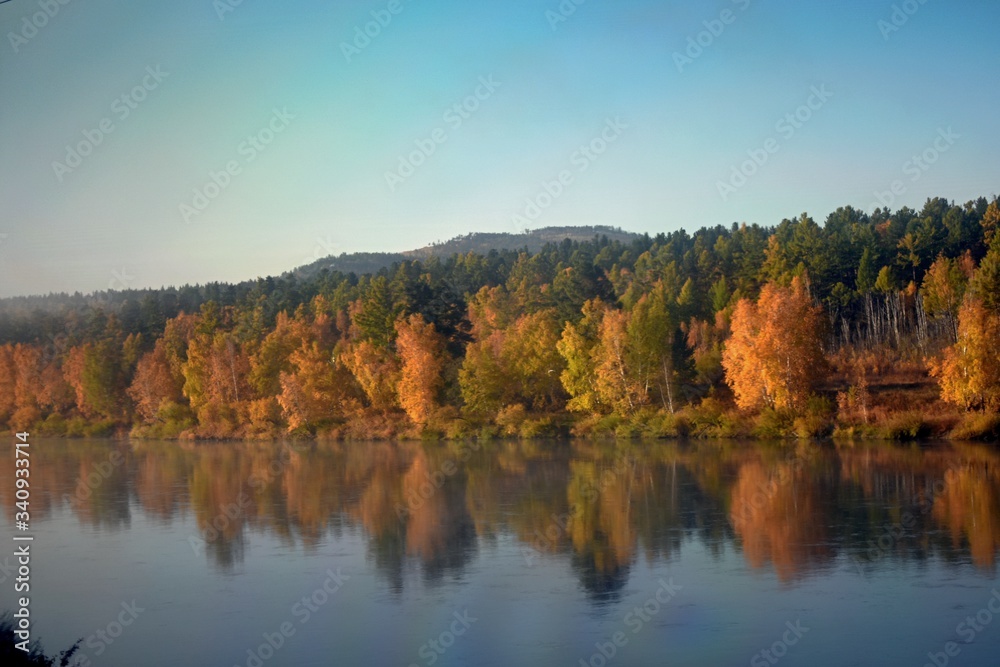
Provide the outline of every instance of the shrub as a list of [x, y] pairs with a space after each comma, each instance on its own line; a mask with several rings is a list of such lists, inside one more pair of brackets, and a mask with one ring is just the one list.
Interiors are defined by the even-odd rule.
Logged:
[[948, 436], [952, 439], [959, 440], [995, 440], [1000, 439], [1000, 414], [992, 413], [966, 413]]

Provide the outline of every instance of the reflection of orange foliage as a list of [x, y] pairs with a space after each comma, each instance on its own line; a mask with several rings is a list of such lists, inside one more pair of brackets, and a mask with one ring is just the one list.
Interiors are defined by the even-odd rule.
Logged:
[[947, 526], [956, 545], [960, 545], [963, 533], [967, 536], [973, 562], [980, 567], [990, 567], [994, 565], [996, 548], [1000, 548], [1000, 500], [995, 483], [984, 473], [969, 466], [947, 470], [945, 474], [945, 491], [934, 499], [933, 517]]
[[425, 455], [421, 451], [403, 478], [403, 488], [405, 497], [415, 499], [409, 506], [411, 511], [407, 527], [406, 545], [408, 554], [419, 556], [425, 560], [431, 560], [443, 552], [446, 547], [447, 537], [446, 532], [453, 520], [449, 514], [443, 489], [435, 489], [430, 481], [431, 470]]
[[298, 524], [304, 541], [313, 547], [319, 543], [334, 510], [332, 506], [336, 498], [326, 486], [335, 482], [331, 471], [327, 469], [314, 457], [305, 456], [291, 449], [287, 454], [288, 459], [282, 472], [282, 476], [287, 495], [287, 510], [289, 518], [295, 520]]
[[759, 463], [747, 463], [741, 467], [738, 479], [732, 490], [731, 521], [736, 532], [742, 540], [744, 553], [751, 566], [757, 568], [761, 567], [768, 561], [772, 562], [780, 579], [784, 581], [794, 579], [813, 561], [830, 556], [826, 543], [826, 533], [821, 500], [807, 473], [796, 471], [792, 464], [781, 464], [769, 470]]
[[[400, 526], [401, 517], [397, 512], [397, 508], [405, 508], [400, 482], [401, 476], [401, 467], [404, 463], [397, 447], [383, 445], [375, 447], [372, 452], [365, 452], [368, 465], [364, 466], [364, 472], [359, 471], [359, 483], [364, 485], [359, 504], [355, 512], [365, 529], [374, 537], [383, 535]], [[356, 455], [363, 450], [354, 449]], [[370, 467], [370, 477], [366, 477]]]
[[144, 510], [154, 516], [167, 521], [172, 518], [181, 502], [181, 491], [183, 487], [183, 481], [188, 472], [178, 459], [177, 451], [168, 451], [159, 456], [142, 456], [135, 472], [135, 493]]
[[252, 507], [252, 489], [246, 482], [248, 475], [244, 465], [249, 462], [234, 450], [221, 449], [199, 456], [193, 469], [188, 483], [190, 500], [199, 530], [207, 542], [228, 542], [241, 538], [247, 515]]
[[[407, 553], [432, 573], [464, 567], [478, 540], [511, 534], [526, 557], [548, 553], [570, 556], [592, 577], [622, 572], [641, 548], [652, 562], [677, 551], [693, 523], [707, 548], [719, 552], [733, 540], [728, 523], [718, 520], [719, 508], [731, 499], [730, 520], [750, 567], [773, 565], [782, 581], [794, 580], [828, 561], [833, 551], [827, 544], [851, 543], [851, 534], [861, 530], [875, 539], [907, 513], [918, 516], [919, 549], [948, 555], [947, 562], [973, 561], [981, 567], [993, 566], [1000, 541], [1000, 457], [990, 446], [955, 445], [925, 449], [876, 446], [798, 452], [794, 463], [768, 447], [704, 444], [695, 447], [656, 445], [621, 460], [614, 447], [581, 440], [569, 448], [529, 442], [504, 443], [467, 453], [462, 446], [412, 443], [327, 443], [303, 446], [248, 443], [190, 444], [139, 442], [123, 449], [119, 465], [104, 441], [32, 441], [32, 518], [41, 521], [61, 510], [85, 524], [119, 530], [140, 505], [145, 514], [166, 521], [190, 509], [210, 558], [223, 565], [239, 561], [244, 538], [253, 531], [262, 531], [291, 546], [297, 541], [311, 547], [348, 526], [362, 526], [379, 568], [400, 582]], [[13, 484], [0, 485], [0, 502], [9, 521], [16, 510]], [[930, 520], [947, 529], [956, 546], [922, 532]], [[14, 479], [15, 459], [0, 457], [0, 479]], [[858, 523], [828, 519], [833, 506], [859, 519]], [[936, 492], [932, 516], [923, 514], [921, 500]], [[910, 558], [909, 549], [897, 549], [899, 558]]]

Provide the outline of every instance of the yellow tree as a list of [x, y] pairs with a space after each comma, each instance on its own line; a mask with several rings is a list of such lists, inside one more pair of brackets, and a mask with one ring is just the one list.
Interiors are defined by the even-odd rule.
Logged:
[[288, 425], [289, 432], [301, 428], [312, 428], [327, 422], [332, 422], [357, 409], [359, 403], [354, 396], [356, 386], [350, 374], [345, 368], [334, 363], [330, 350], [318, 340], [305, 340], [300, 347], [292, 352], [289, 359], [293, 370], [281, 373], [280, 382], [282, 390], [277, 399]]
[[400, 372], [399, 361], [389, 348], [380, 347], [368, 340], [350, 342], [338, 358], [350, 372], [366, 395], [372, 408], [381, 411], [390, 411], [398, 407], [398, 398], [396, 390]]
[[557, 409], [563, 407], [564, 394], [560, 378], [564, 362], [557, 349], [561, 326], [555, 309], [545, 309], [518, 318], [506, 333], [501, 355], [501, 364], [511, 372], [518, 399], [528, 407], [538, 410]]
[[924, 307], [931, 317], [945, 319], [953, 342], [957, 336], [957, 316], [968, 282], [972, 275], [975, 266], [969, 252], [957, 259], [951, 259], [941, 256], [932, 264], [925, 275], [921, 288]]
[[278, 313], [274, 329], [268, 333], [250, 358], [251, 371], [249, 377], [250, 384], [260, 396], [267, 397], [277, 395], [281, 390], [280, 377], [282, 373], [290, 371], [289, 358], [293, 351], [301, 346], [309, 331], [304, 307], [300, 307], [293, 320], [286, 312]]
[[821, 321], [819, 310], [813, 303], [803, 278], [795, 277], [788, 288], [774, 283], [765, 284], [757, 304], [742, 298], [737, 304], [732, 317], [732, 334], [725, 347], [722, 362], [727, 382], [733, 390], [738, 405], [746, 410], [765, 407], [801, 409], [821, 375], [826, 364], [821, 349], [820, 327]]
[[232, 437], [240, 426], [246, 422], [246, 409], [252, 394], [247, 379], [250, 373], [250, 364], [248, 356], [233, 334], [223, 331], [197, 333], [189, 342], [186, 362], [183, 368], [184, 383], [183, 390], [197, 416], [202, 433], [210, 437]]
[[638, 407], [646, 402], [648, 396], [642, 383], [635, 378], [629, 363], [629, 338], [628, 334], [629, 314], [619, 310], [609, 310], [604, 315], [599, 330], [599, 344], [595, 351], [597, 362], [597, 380], [596, 387], [602, 402], [611, 405], [616, 413], [623, 414], [630, 414]]
[[422, 315], [414, 314], [407, 318], [399, 318], [395, 324], [397, 353], [401, 363], [400, 381], [397, 388], [401, 406], [413, 422], [421, 426], [427, 424], [438, 405], [437, 396], [443, 382], [444, 356], [444, 340], [435, 330], [433, 325], [424, 321]]
[[518, 317], [504, 329], [493, 329], [491, 324], [480, 319], [474, 308], [470, 307], [473, 324], [473, 332], [478, 338], [468, 346], [458, 377], [466, 410], [473, 414], [492, 417], [505, 408], [518, 404], [526, 409], [545, 410], [561, 408], [564, 397], [560, 375], [565, 364], [556, 347], [560, 339], [560, 324], [555, 309], [546, 309]]
[[959, 310], [957, 343], [946, 349], [940, 362], [931, 362], [931, 373], [939, 379], [943, 399], [969, 410], [1000, 411], [1000, 353], [996, 347], [1000, 338], [1000, 318], [985, 307], [980, 299], [968, 296]]
[[566, 406], [569, 411], [595, 414], [607, 411], [597, 390], [597, 366], [593, 355], [599, 339], [599, 328], [607, 307], [599, 298], [585, 302], [583, 309], [583, 318], [576, 324], [567, 321], [556, 347], [566, 363], [560, 377], [563, 387], [571, 397]]

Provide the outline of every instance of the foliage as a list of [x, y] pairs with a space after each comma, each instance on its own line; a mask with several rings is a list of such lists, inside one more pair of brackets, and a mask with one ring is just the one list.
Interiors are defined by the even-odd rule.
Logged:
[[[933, 197], [920, 210], [839, 208], [820, 221], [804, 213], [771, 226], [741, 224], [641, 236], [608, 229], [533, 234], [524, 246], [511, 235], [495, 249], [479, 248], [480, 236], [413, 254], [334, 258], [295, 273], [240, 283], [0, 300], [0, 426], [69, 435], [115, 432], [147, 437], [359, 437], [559, 434], [569, 429], [631, 438], [750, 434], [824, 436], [835, 423], [841, 432], [910, 434], [915, 407], [892, 393], [892, 375], [911, 372], [907, 392], [934, 390], [920, 405], [943, 413], [919, 422], [959, 425], [962, 410], [1000, 411], [1000, 362], [995, 351], [1000, 313], [1000, 211], [997, 200], [978, 199], [961, 204]], [[860, 366], [828, 372], [828, 359], [878, 359]], [[371, 272], [361, 276], [335, 268], [365, 265]]]
[[813, 304], [803, 279], [796, 276], [788, 288], [772, 282], [765, 285], [757, 303], [742, 298], [737, 304], [732, 317], [732, 334], [723, 353], [722, 363], [727, 373], [727, 381], [734, 391], [737, 403], [741, 408], [755, 410], [764, 407], [779, 409], [801, 409], [822, 375], [824, 363], [821, 347], [819, 309]]

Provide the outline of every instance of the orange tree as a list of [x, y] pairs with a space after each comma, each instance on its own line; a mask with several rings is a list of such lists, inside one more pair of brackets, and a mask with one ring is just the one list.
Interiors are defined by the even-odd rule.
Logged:
[[729, 386], [733, 389], [737, 403], [742, 409], [759, 409], [763, 407], [801, 409], [822, 374], [825, 363], [821, 348], [821, 323], [820, 310], [813, 302], [804, 279], [796, 276], [788, 287], [772, 282], [764, 286], [757, 302], [742, 298], [736, 305], [731, 324], [732, 334], [723, 351], [722, 363]]

